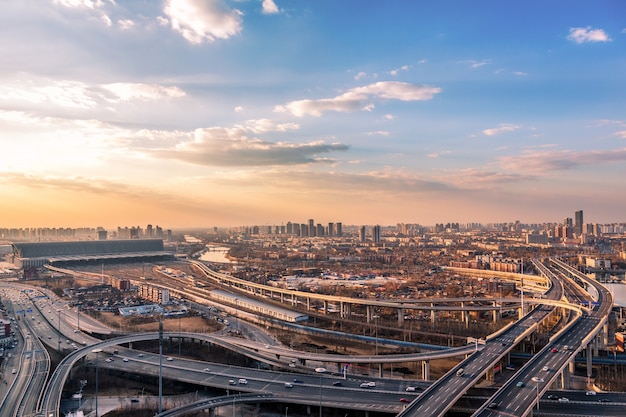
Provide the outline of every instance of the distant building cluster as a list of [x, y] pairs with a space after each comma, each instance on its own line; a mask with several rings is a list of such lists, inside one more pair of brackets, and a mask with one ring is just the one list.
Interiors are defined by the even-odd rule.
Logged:
[[0, 239], [15, 241], [37, 242], [54, 241], [81, 240], [79, 241], [90, 240], [127, 239], [166, 239], [171, 242], [172, 236], [172, 230], [165, 230], [161, 227], [148, 224], [145, 229], [139, 226], [129, 227], [118, 227], [116, 231], [110, 232], [101, 227], [91, 228], [0, 228]]
[[341, 222], [330, 222], [326, 225], [315, 223], [314, 219], [309, 219], [307, 223], [296, 223], [288, 222], [284, 225], [252, 226], [245, 226], [241, 228], [241, 232], [251, 235], [258, 235], [262, 234], [271, 235], [290, 235], [300, 237], [343, 237], [343, 226]]

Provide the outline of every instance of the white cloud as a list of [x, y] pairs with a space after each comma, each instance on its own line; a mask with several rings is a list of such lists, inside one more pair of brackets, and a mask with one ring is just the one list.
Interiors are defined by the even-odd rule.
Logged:
[[91, 109], [107, 103], [117, 103], [135, 100], [142, 101], [153, 101], [171, 98], [179, 98], [185, 96], [185, 92], [178, 87], [133, 83], [91, 84], [76, 81], [43, 79], [25, 74], [21, 77], [17, 77], [0, 85], [0, 102], [4, 100], [11, 103], [20, 102], [25, 102], [33, 104], [50, 104], [61, 107], [80, 109]]
[[592, 42], [606, 42], [611, 41], [611, 38], [607, 35], [605, 31], [601, 29], [593, 29], [589, 26], [585, 27], [570, 28], [567, 38], [569, 40], [579, 44], [583, 43]]
[[386, 131], [374, 131], [372, 132], [368, 132], [367, 135], [370, 136], [389, 136], [390, 134], [390, 132]]
[[270, 166], [293, 165], [336, 162], [332, 159], [324, 158], [318, 155], [331, 152], [348, 150], [349, 146], [339, 143], [327, 144], [321, 141], [316, 141], [305, 143], [271, 142], [249, 137], [247, 133], [248, 129], [241, 127], [228, 128], [220, 127], [196, 129], [193, 135], [193, 139], [179, 143], [173, 147], [148, 151], [153, 156], [166, 159], [175, 159], [196, 165], [213, 166]]
[[301, 127], [295, 123], [277, 123], [269, 119], [257, 119], [255, 120], [250, 120], [246, 121], [245, 128], [250, 131], [254, 133], [279, 132], [283, 132], [297, 130]]
[[157, 85], [134, 83], [113, 83], [101, 86], [105, 89], [115, 94], [116, 98], [112, 101], [129, 101], [133, 100], [148, 101], [158, 100], [166, 98], [178, 98], [183, 97], [187, 94], [178, 87], [168, 87]]
[[[70, 8], [85, 8], [94, 9], [98, 8], [103, 7], [105, 2], [101, 0], [53, 0], [53, 3], [59, 5]], [[108, 2], [114, 4], [114, 0], [111, 0]]]
[[404, 65], [399, 68], [393, 69], [389, 71], [389, 74], [393, 76], [394, 76], [398, 75], [400, 71], [408, 71], [410, 67], [408, 65]]
[[242, 106], [236, 106], [234, 109], [235, 112], [238, 113], [242, 112], [244, 111], [244, 107]]
[[619, 131], [615, 133], [619, 138], [626, 139], [626, 130], [624, 131]]
[[299, 117], [306, 115], [319, 117], [324, 111], [350, 112], [360, 110], [365, 110], [370, 111], [374, 104], [370, 100], [383, 99], [391, 99], [405, 101], [417, 101], [430, 100], [442, 90], [439, 88], [426, 85], [418, 85], [401, 82], [385, 81], [371, 84], [361, 87], [354, 88], [336, 97], [327, 99], [311, 100], [307, 99], [290, 102], [283, 106], [276, 106], [274, 111], [281, 112], [287, 112]]
[[446, 155], [451, 153], [451, 151], [449, 150], [443, 150], [445, 151], [435, 152], [429, 153], [427, 156], [428, 158], [435, 159], [439, 158], [441, 156]]
[[263, 0], [262, 3], [262, 13], [265, 14], [275, 14], [280, 13], [280, 11], [278, 7], [273, 0]]
[[395, 119], [395, 116], [391, 114], [386, 114], [382, 117], [387, 120], [391, 120]]
[[528, 74], [525, 72], [520, 71], [517, 71], [513, 72], [514, 75], [519, 76], [525, 76]]
[[472, 69], [478, 68], [489, 64], [491, 63], [491, 60], [484, 60], [480, 61], [474, 60], [468, 60], [463, 62], [469, 63]]
[[133, 28], [135, 26], [135, 22], [129, 19], [120, 19], [119, 21], [118, 19], [118, 24], [122, 30], [125, 30]]
[[521, 128], [521, 126], [509, 124], [501, 124], [499, 127], [495, 128], [486, 129], [482, 131], [483, 134], [487, 136], [492, 136], [502, 134], [500, 133], [511, 132], [517, 130]]
[[236, 9], [229, 9], [222, 0], [168, 0], [164, 8], [164, 13], [169, 17], [172, 29], [180, 33], [189, 42], [195, 44], [199, 44], [203, 42], [212, 42], [218, 39], [227, 39], [239, 33], [242, 29], [242, 12]]
[[366, 73], [361, 71], [362, 72], [358, 72], [354, 77], [354, 79], [358, 81], [359, 80], [366, 77], [367, 75]]
[[546, 151], [528, 152], [522, 155], [511, 156], [501, 158], [499, 162], [502, 167], [506, 169], [528, 172], [543, 172], [574, 169], [580, 166], [604, 164], [612, 162], [621, 162], [626, 161], [626, 148], [621, 149], [577, 152], [568, 150], [556, 151]]

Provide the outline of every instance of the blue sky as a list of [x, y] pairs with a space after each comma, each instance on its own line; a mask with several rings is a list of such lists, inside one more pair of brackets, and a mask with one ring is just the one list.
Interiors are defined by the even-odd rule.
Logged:
[[587, 222], [622, 222], [626, 197], [626, 4], [621, 1], [482, 2], [428, 1], [133, 0], [25, 0], [0, 2], [0, 49], [4, 58], [0, 73], [0, 227], [160, 224], [165, 227], [277, 224], [310, 219], [357, 224], [520, 221], [532, 223], [560, 221], [582, 208]]

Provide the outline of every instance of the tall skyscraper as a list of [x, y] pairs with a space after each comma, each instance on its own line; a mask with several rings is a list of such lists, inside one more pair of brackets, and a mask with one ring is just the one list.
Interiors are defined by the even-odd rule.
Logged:
[[308, 228], [310, 238], [315, 236], [315, 228], [314, 219], [309, 219], [308, 222]]
[[335, 226], [333, 222], [329, 222], [328, 225], [328, 236], [331, 237], [335, 236]]
[[339, 237], [343, 236], [342, 235], [342, 224], [341, 222], [337, 222], [336, 225], [336, 235]]
[[366, 228], [365, 226], [361, 226], [361, 227], [359, 230], [359, 238], [360, 242], [365, 242], [366, 240]]
[[379, 225], [377, 225], [372, 228], [372, 238], [374, 243], [377, 243], [381, 241], [381, 226]]
[[583, 224], [583, 212], [584, 211], [580, 210], [575, 212], [575, 221], [574, 228], [575, 232], [578, 236], [582, 234]]

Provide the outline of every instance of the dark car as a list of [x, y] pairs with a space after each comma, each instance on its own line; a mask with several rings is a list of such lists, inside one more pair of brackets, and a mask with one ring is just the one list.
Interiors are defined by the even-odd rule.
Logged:
[[299, 379], [295, 378], [293, 380], [294, 383], [303, 383], [303, 381]]
[[331, 384], [334, 386], [342, 386], [342, 382], [340, 381], [336, 381]]
[[560, 399], [559, 398], [559, 396], [551, 394], [547, 396], [547, 399], [556, 400]]
[[399, 402], [404, 403], [410, 403], [410, 400], [409, 400], [405, 398], [401, 398], [400, 397]]

